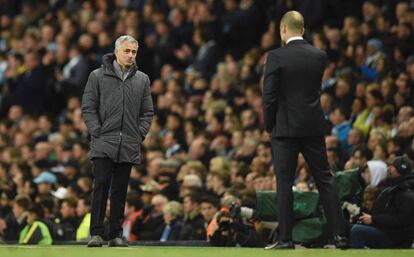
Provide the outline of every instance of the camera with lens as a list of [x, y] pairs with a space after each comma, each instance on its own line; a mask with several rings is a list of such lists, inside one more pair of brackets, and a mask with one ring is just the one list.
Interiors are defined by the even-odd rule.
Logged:
[[235, 202], [232, 202], [230, 207], [229, 210], [229, 214], [231, 218], [239, 220], [241, 218], [240, 215], [241, 211], [241, 207]]

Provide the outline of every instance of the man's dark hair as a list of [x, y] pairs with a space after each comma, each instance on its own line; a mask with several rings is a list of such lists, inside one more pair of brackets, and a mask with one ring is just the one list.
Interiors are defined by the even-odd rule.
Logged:
[[373, 155], [372, 151], [371, 151], [365, 147], [361, 146], [357, 146], [353, 152], [354, 153], [358, 151], [362, 152], [361, 153], [361, 157], [366, 159], [367, 160], [371, 160], [373, 156]]
[[219, 207], [219, 202], [217, 198], [211, 195], [206, 195], [202, 197], [200, 201], [200, 204], [205, 203], [209, 203], [211, 204], [218, 209]]
[[126, 199], [126, 203], [131, 206], [132, 206], [137, 210], [141, 209], [143, 208], [143, 204], [141, 200], [140, 195], [139, 193], [131, 192], [132, 193], [128, 193]]
[[199, 204], [201, 200], [201, 195], [198, 191], [192, 190], [192, 191], [185, 195], [184, 198], [186, 197], [190, 198], [191, 202], [193, 203], [197, 203]]
[[202, 41], [205, 42], [207, 42], [213, 39], [214, 38], [213, 36], [212, 29], [210, 27], [206, 26], [203, 26], [199, 28], [199, 31], [198, 31]]
[[82, 200], [84, 201], [84, 205], [91, 207], [91, 201], [90, 197], [87, 196], [83, 196], [79, 198], [79, 201]]
[[372, 89], [367, 92], [372, 95], [375, 99], [381, 102], [383, 101], [383, 95], [382, 95], [380, 90], [376, 89]]
[[14, 203], [18, 205], [20, 207], [26, 210], [28, 210], [30, 208], [31, 204], [31, 200], [26, 196], [18, 196], [14, 201]]
[[338, 110], [341, 114], [342, 115], [343, 115], [345, 120], [348, 120], [350, 116], [350, 112], [343, 106], [341, 105], [339, 105], [335, 107], [333, 111], [334, 111]]
[[67, 198], [63, 200], [62, 203], [62, 205], [65, 201], [67, 203], [69, 207], [74, 208], [76, 208], [77, 202], [75, 199], [71, 198]]
[[40, 201], [40, 203], [39, 203], [43, 208], [48, 210], [49, 212], [53, 212], [55, 207], [55, 203], [53, 197], [43, 197]]
[[40, 219], [44, 218], [44, 211], [41, 205], [38, 205], [36, 204], [29, 207], [28, 212], [31, 213], [32, 213], [36, 215], [38, 219]]

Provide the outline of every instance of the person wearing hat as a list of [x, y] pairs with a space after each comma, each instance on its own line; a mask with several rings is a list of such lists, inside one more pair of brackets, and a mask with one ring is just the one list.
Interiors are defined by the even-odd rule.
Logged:
[[375, 201], [370, 214], [363, 213], [359, 220], [359, 224], [354, 225], [351, 230], [351, 245], [355, 248], [410, 248], [414, 237], [414, 203], [414, 175], [412, 171], [412, 163], [406, 156], [398, 156], [388, 166], [388, 178], [385, 182], [386, 186], [381, 192]]
[[64, 162], [63, 163], [63, 167], [64, 167], [62, 175], [62, 184], [67, 187], [68, 186], [72, 184], [77, 183], [78, 180], [80, 175], [79, 172], [80, 166], [78, 161], [74, 159], [69, 159]]
[[52, 173], [48, 171], [43, 171], [40, 175], [33, 179], [33, 181], [36, 185], [37, 183], [38, 192], [39, 196], [48, 196], [52, 194], [53, 187], [56, 182], [57, 184], [57, 179], [55, 175]]

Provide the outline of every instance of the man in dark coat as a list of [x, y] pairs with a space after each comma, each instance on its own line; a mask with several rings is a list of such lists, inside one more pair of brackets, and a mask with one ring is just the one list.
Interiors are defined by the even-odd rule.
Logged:
[[408, 158], [400, 156], [395, 158], [389, 166], [388, 173], [388, 178], [386, 181], [387, 187], [380, 193], [375, 202], [370, 214], [363, 213], [360, 219], [360, 223], [353, 226], [351, 230], [351, 239], [352, 247], [357, 248], [410, 248], [412, 244], [414, 236], [414, 175], [412, 172], [412, 166], [411, 162]]
[[7, 216], [5, 220], [6, 224], [6, 229], [4, 232], [4, 239], [10, 241], [17, 241], [21, 232], [27, 224], [28, 210], [31, 204], [31, 200], [26, 196], [17, 196], [13, 203], [12, 213]]
[[109, 188], [111, 189], [110, 198], [111, 206], [110, 210], [109, 246], [128, 246], [122, 239], [122, 226], [128, 182], [131, 170], [131, 164], [140, 164], [140, 147], [150, 127], [154, 111], [150, 91], [150, 82], [147, 75], [139, 71], [135, 63], [139, 43], [129, 35], [118, 37], [115, 43], [115, 54], [108, 54], [104, 56], [104, 62], [102, 67], [93, 71], [90, 75], [82, 98], [82, 114], [91, 136], [91, 148], [89, 156], [94, 166], [93, 171], [95, 178], [91, 215], [91, 239], [87, 246], [96, 247], [102, 246], [102, 235], [104, 231], [103, 220], [105, 216], [105, 212]]
[[207, 233], [204, 225], [204, 221], [203, 217], [200, 212], [200, 203], [199, 205], [200, 199], [198, 193], [193, 192], [183, 197], [183, 207], [185, 216], [184, 217], [184, 222], [181, 230], [179, 236], [179, 240], [206, 240]]
[[40, 58], [38, 53], [34, 51], [25, 54], [24, 60], [27, 71], [20, 77], [11, 86], [11, 105], [18, 105], [22, 106], [25, 113], [36, 115], [40, 114], [45, 112], [45, 100], [47, 97], [50, 90], [49, 85], [47, 79], [47, 75], [45, 71], [40, 62]]
[[302, 15], [295, 11], [290, 11], [283, 16], [280, 25], [280, 32], [282, 41], [285, 46], [268, 53], [264, 76], [263, 101], [264, 117], [266, 130], [271, 134], [271, 140], [273, 151], [273, 158], [277, 179], [279, 231], [279, 240], [265, 249], [293, 248], [292, 238], [293, 218], [293, 195], [292, 191], [299, 152], [304, 156], [317, 185], [328, 223], [328, 230], [332, 239], [337, 247], [346, 247], [347, 240], [341, 235], [345, 234], [345, 224], [340, 207], [338, 198], [333, 184], [334, 180], [327, 158], [324, 136], [326, 128], [326, 123], [320, 104], [320, 92], [322, 75], [324, 71], [327, 59], [326, 54], [320, 50], [313, 47], [302, 38], [304, 31], [304, 20]]

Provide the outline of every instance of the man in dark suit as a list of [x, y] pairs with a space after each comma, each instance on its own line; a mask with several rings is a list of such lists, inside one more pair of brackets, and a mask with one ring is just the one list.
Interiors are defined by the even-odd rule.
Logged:
[[264, 249], [274, 249], [293, 248], [292, 235], [293, 221], [293, 195], [292, 190], [299, 151], [303, 154], [317, 185], [328, 223], [328, 230], [336, 246], [343, 248], [347, 245], [347, 239], [342, 236], [345, 232], [345, 223], [342, 215], [338, 198], [333, 183], [333, 176], [328, 163], [324, 138], [326, 126], [323, 112], [320, 105], [320, 95], [321, 81], [327, 60], [326, 53], [313, 47], [302, 38], [304, 31], [304, 20], [302, 15], [295, 11], [289, 11], [283, 17], [280, 24], [280, 31], [283, 47], [270, 51], [266, 60], [263, 94], [263, 103], [265, 123], [265, 128], [271, 135], [274, 165], [277, 177], [279, 240]]

